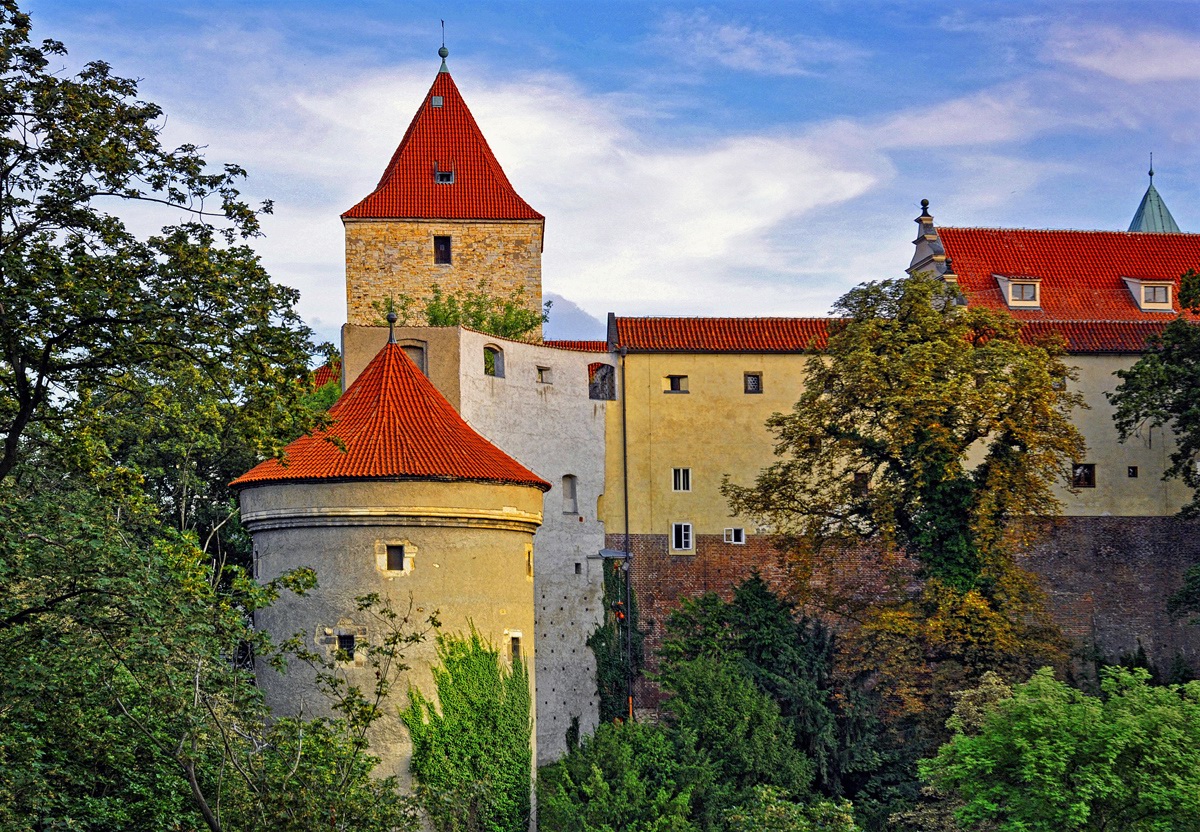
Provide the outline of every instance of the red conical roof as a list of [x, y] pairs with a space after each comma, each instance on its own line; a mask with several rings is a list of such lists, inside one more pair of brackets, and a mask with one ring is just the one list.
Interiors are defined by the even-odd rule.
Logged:
[[523, 485], [549, 490], [550, 485], [482, 437], [467, 424], [397, 344], [387, 344], [328, 412], [333, 422], [328, 430], [295, 440], [285, 448], [285, 464], [273, 459], [263, 462], [231, 483], [236, 487], [273, 483], [331, 480], [396, 479], [484, 482]]
[[[491, 219], [545, 219], [516, 193], [492, 152], [449, 73], [443, 69], [438, 75], [395, 152], [374, 192], [343, 214], [342, 218]], [[453, 174], [453, 183], [440, 184], [434, 179], [437, 171]]]

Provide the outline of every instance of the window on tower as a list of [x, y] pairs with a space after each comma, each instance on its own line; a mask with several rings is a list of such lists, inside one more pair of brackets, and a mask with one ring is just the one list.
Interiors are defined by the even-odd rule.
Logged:
[[434, 236], [434, 260], [435, 264], [441, 264], [450, 265], [452, 262], [451, 237], [447, 236]]

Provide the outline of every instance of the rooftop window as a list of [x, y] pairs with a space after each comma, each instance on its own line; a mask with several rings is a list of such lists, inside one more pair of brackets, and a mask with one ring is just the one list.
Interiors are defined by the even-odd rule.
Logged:
[[1133, 278], [1123, 278], [1129, 292], [1141, 311], [1146, 312], [1174, 312], [1172, 297], [1173, 282], [1158, 280], [1149, 280]]
[[1040, 308], [1042, 297], [1039, 278], [993, 275], [1003, 294], [1006, 304], [1011, 308]]

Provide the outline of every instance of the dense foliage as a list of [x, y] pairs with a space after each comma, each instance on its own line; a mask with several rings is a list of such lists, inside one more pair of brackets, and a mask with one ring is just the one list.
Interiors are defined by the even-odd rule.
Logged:
[[419, 801], [437, 832], [525, 832], [530, 821], [531, 759], [531, 700], [529, 675], [521, 658], [515, 656], [511, 669], [506, 667], [497, 650], [472, 629], [467, 635], [438, 634], [437, 651], [441, 664], [433, 669], [436, 703], [415, 688], [409, 688], [409, 705], [400, 715], [409, 731], [413, 747], [411, 765]]
[[767, 425], [775, 432], [778, 461], [763, 471], [754, 486], [725, 485], [735, 513], [758, 517], [806, 557], [832, 544], [851, 545], [866, 541], [885, 550], [900, 549], [917, 558], [924, 575], [966, 591], [988, 580], [989, 567], [1003, 545], [1008, 520], [1051, 515], [1059, 506], [1050, 486], [1057, 480], [1069, 484], [1072, 461], [1082, 458], [1084, 444], [1069, 415], [1083, 400], [1064, 383], [1073, 373], [1061, 360], [1061, 344], [1027, 344], [1019, 337], [1020, 323], [1005, 314], [956, 304], [957, 290], [932, 276], [867, 283], [850, 291], [834, 305], [845, 321], [830, 334], [827, 349], [807, 362], [805, 390], [790, 413], [773, 415]]
[[629, 688], [631, 680], [640, 676], [644, 663], [644, 633], [640, 630], [637, 597], [632, 587], [628, 587], [629, 609], [625, 609], [628, 573], [623, 570], [624, 562], [615, 561], [604, 570], [603, 585], [604, 622], [588, 637], [587, 644], [595, 656], [599, 718], [602, 723], [629, 717]]
[[933, 784], [962, 801], [955, 815], [966, 825], [988, 822], [996, 829], [1026, 832], [1070, 832], [1088, 830], [1115, 832], [1192, 830], [1200, 826], [1200, 768], [1196, 755], [1200, 744], [1200, 683], [1158, 687], [1148, 685], [1148, 672], [1110, 668], [1104, 671], [1101, 697], [1091, 697], [1055, 680], [1050, 671], [1040, 671], [1006, 697], [986, 706], [975, 720], [956, 720], [954, 738], [920, 768]]
[[388, 312], [395, 312], [400, 325], [417, 324], [431, 326], [462, 326], [499, 337], [521, 340], [535, 337], [549, 317], [552, 301], [545, 301], [541, 312], [531, 309], [524, 288], [519, 288], [502, 297], [491, 293], [486, 281], [481, 281], [477, 289], [458, 292], [445, 292], [437, 283], [430, 287], [430, 299], [421, 306], [409, 295], [390, 297], [385, 301], [372, 303], [382, 325]]
[[1168, 324], [1160, 337], [1153, 339], [1140, 359], [1129, 369], [1116, 371], [1121, 382], [1109, 398], [1116, 407], [1115, 419], [1122, 441], [1152, 428], [1168, 428], [1176, 440], [1166, 477], [1178, 478], [1193, 490], [1193, 499], [1182, 511], [1183, 516], [1200, 517], [1200, 329], [1195, 316], [1200, 316], [1200, 274], [1190, 268], [1181, 278], [1179, 294], [1180, 307], [1194, 317], [1179, 316]]

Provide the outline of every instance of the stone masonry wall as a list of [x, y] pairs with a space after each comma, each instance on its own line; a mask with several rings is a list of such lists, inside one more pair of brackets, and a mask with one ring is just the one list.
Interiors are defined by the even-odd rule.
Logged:
[[[503, 298], [522, 288], [530, 309], [541, 311], [541, 259], [543, 224], [539, 221], [395, 220], [345, 220], [348, 324], [376, 325], [380, 316], [371, 303], [406, 294], [417, 302], [413, 311], [419, 314], [434, 285], [449, 293], [479, 290], [485, 283], [489, 293]], [[434, 237], [444, 235], [452, 237], [452, 264], [434, 264]]]
[[[1069, 517], [1047, 522], [1042, 540], [1020, 558], [1021, 564], [1039, 575], [1052, 616], [1082, 655], [1094, 651], [1111, 661], [1142, 646], [1151, 662], [1164, 672], [1179, 654], [1200, 674], [1200, 626], [1170, 619], [1166, 613], [1166, 599], [1182, 585], [1184, 570], [1200, 561], [1200, 524], [1167, 517]], [[650, 667], [665, 632], [665, 621], [682, 600], [712, 591], [728, 601], [734, 588], [757, 570], [775, 591], [787, 591], [791, 579], [785, 561], [767, 537], [750, 536], [742, 547], [724, 543], [719, 535], [697, 535], [695, 555], [671, 554], [666, 535], [632, 535], [633, 579]], [[641, 679], [636, 693], [638, 707], [655, 707], [661, 697], [653, 686]], [[871, 559], [866, 551], [848, 556], [846, 574], [870, 570]], [[622, 534], [608, 534], [606, 546], [617, 550], [625, 546]], [[855, 576], [863, 594], [872, 592], [871, 574]]]

